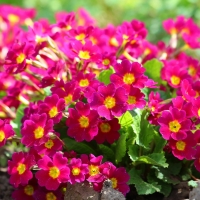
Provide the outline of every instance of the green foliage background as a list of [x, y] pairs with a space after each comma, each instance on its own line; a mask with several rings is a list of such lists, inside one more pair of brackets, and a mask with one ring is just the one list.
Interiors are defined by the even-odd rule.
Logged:
[[200, 8], [200, 0], [0, 0], [0, 4], [10, 4], [25, 7], [33, 7], [37, 9], [38, 13], [37, 18], [48, 18], [52, 23], [54, 20], [54, 13], [61, 10], [70, 11], [76, 11], [79, 7], [83, 7], [97, 20], [98, 24], [102, 27], [109, 23], [112, 23], [116, 25], [121, 23], [125, 20], [129, 21], [133, 19], [138, 19], [144, 22], [149, 30], [149, 34], [148, 39], [153, 42], [157, 41], [159, 39], [164, 39], [165, 35], [162, 26], [162, 21], [168, 18], [174, 18], [179, 15], [184, 15], [187, 17], [192, 17], [196, 22], [200, 24], [200, 12], [198, 12], [198, 8]]

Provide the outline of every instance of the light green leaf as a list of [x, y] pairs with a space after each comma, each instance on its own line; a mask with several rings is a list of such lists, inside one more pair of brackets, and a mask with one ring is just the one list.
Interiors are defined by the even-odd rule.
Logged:
[[119, 118], [119, 122], [122, 128], [123, 127], [127, 126], [127, 127], [133, 123], [133, 118], [129, 111], [125, 111], [127, 112], [125, 113], [120, 117]]
[[78, 153], [83, 154], [96, 154], [96, 153], [93, 148], [90, 147], [87, 143], [81, 142], [77, 142], [73, 139], [69, 138], [67, 138], [63, 139], [64, 142], [67, 147], [67, 148], [69, 151], [73, 150]]
[[194, 188], [198, 187], [198, 185], [197, 181], [191, 180], [188, 182], [188, 186], [190, 186]]
[[110, 69], [104, 70], [99, 74], [98, 80], [101, 82], [102, 82], [107, 85], [110, 83], [110, 75], [114, 73], [114, 69], [111, 67]]
[[128, 183], [129, 184], [134, 184], [136, 188], [138, 194], [140, 195], [144, 195], [153, 194], [155, 192], [160, 192], [161, 188], [162, 187], [155, 182], [150, 184], [146, 182], [143, 180], [142, 179], [139, 175], [136, 169], [135, 170], [134, 168], [129, 171], [130, 179]]
[[137, 145], [131, 145], [130, 147], [129, 145], [129, 149], [128, 154], [131, 160], [135, 162], [137, 159], [138, 161], [139, 153], [139, 146]]
[[144, 65], [144, 66], [146, 70], [145, 74], [150, 78], [159, 83], [159, 85], [162, 81], [161, 77], [160, 77], [162, 66], [163, 68], [163, 63], [156, 59], [154, 59], [147, 61]]
[[126, 152], [126, 136], [127, 138], [126, 134], [121, 134], [121, 135], [118, 141], [117, 140], [115, 155], [115, 162], [117, 163], [121, 162], [122, 158], [125, 156]]

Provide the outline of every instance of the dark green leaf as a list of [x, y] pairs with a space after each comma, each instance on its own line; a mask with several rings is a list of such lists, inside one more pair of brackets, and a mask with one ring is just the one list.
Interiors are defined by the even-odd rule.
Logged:
[[101, 144], [100, 143], [99, 147], [102, 152], [102, 154], [105, 158], [106, 156], [109, 161], [114, 161], [115, 155], [112, 149], [105, 145]]
[[81, 154], [96, 154], [96, 153], [93, 148], [90, 147], [87, 143], [81, 142], [77, 142], [73, 139], [69, 138], [67, 138], [63, 139], [63, 140], [67, 147], [67, 149], [71, 151], [72, 150], [73, 150], [78, 153]]
[[121, 162], [122, 158], [125, 156], [126, 152], [126, 136], [127, 138], [126, 134], [121, 134], [121, 135], [118, 141], [117, 142], [116, 147], [115, 158], [115, 162], [117, 163]]
[[128, 183], [129, 184], [134, 184], [136, 188], [138, 194], [140, 195], [144, 195], [153, 194], [155, 192], [160, 192], [161, 188], [162, 187], [155, 182], [150, 184], [146, 182], [143, 180], [142, 179], [139, 175], [136, 169], [135, 170], [134, 168], [129, 171], [130, 179]]
[[131, 160], [135, 162], [137, 159], [138, 161], [139, 153], [139, 146], [137, 145], [131, 145], [133, 146], [129, 146], [129, 149], [128, 154]]

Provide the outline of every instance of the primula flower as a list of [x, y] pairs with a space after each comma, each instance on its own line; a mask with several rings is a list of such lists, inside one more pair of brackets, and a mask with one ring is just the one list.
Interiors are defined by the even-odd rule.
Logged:
[[120, 125], [117, 118], [115, 118], [111, 120], [103, 120], [103, 119], [99, 122], [98, 126], [99, 130], [97, 135], [95, 136], [94, 140], [96, 140], [98, 144], [101, 144], [106, 141], [111, 144], [118, 139], [119, 139], [120, 135], [118, 131], [119, 131], [120, 127]]
[[37, 163], [40, 170], [36, 172], [35, 176], [38, 180], [38, 184], [41, 186], [45, 186], [47, 190], [57, 190], [60, 184], [62, 183], [66, 183], [69, 179], [70, 170], [68, 166], [67, 167], [68, 162], [67, 158], [62, 155], [61, 153], [57, 152], [56, 152], [53, 157], [52, 159], [46, 155], [41, 159]]
[[26, 59], [30, 59], [34, 54], [34, 47], [28, 43], [24, 43], [22, 44], [18, 43], [14, 43], [10, 49], [9, 50], [5, 59], [5, 62], [4, 67], [7, 73], [18, 73], [24, 71], [25, 67], [27, 66], [26, 61]]
[[131, 110], [135, 108], [139, 108], [141, 109], [146, 105], [146, 101], [144, 99], [145, 95], [142, 93], [140, 89], [136, 88], [135, 89], [132, 85], [130, 88], [130, 90], [128, 94], [128, 98], [127, 102], [128, 106], [128, 110]]
[[12, 126], [5, 121], [4, 121], [0, 119], [0, 147], [4, 145], [5, 145], [6, 141], [9, 137], [11, 137], [15, 135], [15, 131], [14, 133]]
[[47, 142], [48, 138], [48, 133], [52, 132], [53, 130], [53, 122], [52, 120], [48, 120], [47, 117], [46, 113], [44, 113], [40, 115], [39, 114], [35, 114], [30, 117], [30, 119], [24, 121], [23, 127], [21, 131], [22, 136], [21, 143], [28, 147], [37, 146]]
[[193, 133], [189, 132], [188, 133], [186, 138], [181, 140], [176, 140], [170, 139], [169, 142], [169, 146], [170, 146], [172, 150], [172, 154], [180, 160], [183, 160], [184, 158], [188, 160], [190, 160], [194, 159], [194, 158], [196, 151], [194, 148], [196, 146], [196, 142], [193, 136]]
[[20, 199], [27, 200], [35, 200], [34, 196], [33, 196], [38, 187], [38, 185], [35, 178], [34, 178], [30, 180], [27, 185], [22, 185], [24, 186], [20, 185], [17, 189], [18, 190], [13, 191], [12, 194], [12, 198], [15, 200], [22, 200]]
[[140, 64], [136, 62], [131, 63], [131, 62], [127, 60], [123, 60], [121, 63], [117, 63], [114, 67], [116, 73], [112, 74], [110, 77], [111, 82], [115, 84], [117, 86], [122, 86], [128, 89], [129, 91], [130, 86], [133, 86], [139, 88], [143, 88], [148, 80], [148, 79], [145, 75], [144, 77], [145, 68], [142, 67], [141, 64]]
[[70, 178], [69, 182], [72, 184], [75, 184], [76, 182], [80, 183], [84, 181], [85, 179], [85, 175], [89, 172], [88, 165], [86, 164], [82, 164], [82, 163], [81, 159], [72, 158], [70, 161], [70, 164], [68, 165], [70, 169]]
[[115, 166], [111, 163], [109, 163], [110, 167], [107, 171], [106, 175], [108, 179], [110, 179], [112, 182], [112, 186], [115, 190], [119, 190], [121, 192], [125, 195], [130, 191], [130, 189], [128, 185], [127, 184], [128, 180], [129, 182], [130, 177], [128, 173], [127, 173], [125, 168], [123, 167], [116, 168], [116, 166]]
[[175, 140], [182, 140], [186, 138], [187, 136], [186, 130], [187, 131], [189, 131], [192, 123], [191, 122], [190, 120], [186, 118], [186, 114], [185, 111], [181, 110], [180, 111], [176, 108], [170, 108], [170, 110], [168, 111], [163, 111], [161, 116], [158, 120], [158, 122], [160, 126], [160, 132], [162, 135], [164, 139], [168, 140], [171, 138]]
[[195, 159], [194, 164], [195, 168], [199, 171], [200, 171], [200, 146], [197, 146], [196, 149]]
[[113, 119], [115, 117], [113, 116], [120, 117], [127, 109], [127, 97], [126, 90], [122, 87], [115, 88], [117, 87], [112, 83], [108, 84], [110, 85], [104, 86], [100, 86], [98, 87], [98, 91], [93, 94], [93, 99], [90, 104], [92, 109], [97, 110], [98, 114], [102, 117], [104, 117], [109, 120]]
[[28, 153], [20, 152], [14, 152], [12, 156], [12, 162], [10, 159], [8, 162], [8, 172], [11, 176], [10, 177], [10, 183], [16, 187], [20, 186], [19, 185], [19, 184], [23, 184], [27, 185], [29, 180], [32, 179], [33, 175], [31, 171], [30, 170], [31, 167], [36, 164], [35, 161], [34, 156]]
[[200, 118], [200, 97], [197, 98], [192, 101], [192, 111], [195, 117]]
[[99, 115], [98, 114], [95, 110], [90, 110], [90, 108], [89, 104], [85, 104], [81, 102], [77, 102], [75, 106], [75, 109], [71, 108], [68, 109], [69, 113], [69, 116], [66, 122], [66, 125], [69, 127], [67, 133], [69, 136], [75, 138], [75, 140], [79, 142], [84, 140], [89, 141], [90, 141], [97, 135], [98, 131], [98, 127], [97, 127]]
[[54, 94], [51, 96], [47, 96], [44, 101], [39, 104], [39, 112], [40, 114], [45, 113], [47, 113], [48, 118], [52, 119], [54, 123], [58, 123], [61, 120], [62, 116], [62, 111], [64, 111], [65, 107], [65, 100], [58, 97], [58, 95]]

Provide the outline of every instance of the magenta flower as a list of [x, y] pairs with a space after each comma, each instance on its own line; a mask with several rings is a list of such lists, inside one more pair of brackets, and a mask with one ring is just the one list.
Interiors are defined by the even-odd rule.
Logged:
[[20, 186], [19, 185], [19, 184], [23, 184], [27, 185], [29, 180], [32, 179], [33, 175], [31, 171], [30, 170], [31, 167], [36, 164], [35, 161], [34, 156], [28, 153], [20, 152], [14, 152], [12, 156], [12, 162], [10, 159], [8, 162], [8, 172], [11, 176], [10, 177], [10, 183], [16, 187]]
[[21, 131], [22, 136], [21, 143], [28, 147], [36, 146], [40, 145], [44, 143], [48, 140], [48, 133], [53, 131], [53, 121], [47, 119], [47, 115], [44, 113], [40, 115], [39, 114], [35, 114], [30, 117], [30, 119], [24, 121], [23, 127]]
[[47, 190], [57, 190], [60, 184], [62, 183], [66, 183], [69, 179], [70, 170], [68, 166], [67, 167], [68, 162], [67, 158], [62, 155], [61, 153], [57, 152], [56, 152], [53, 157], [52, 159], [49, 157], [45, 155], [43, 158], [38, 161], [38, 166], [40, 169], [40, 170], [36, 172], [35, 176], [38, 180], [38, 184], [41, 186], [45, 186]]
[[89, 172], [88, 165], [86, 164], [82, 164], [82, 163], [81, 159], [72, 158], [70, 161], [69, 167], [70, 169], [70, 178], [69, 182], [72, 184], [76, 183], [76, 182], [80, 183], [84, 181], [85, 179], [85, 175]]
[[90, 141], [97, 135], [98, 131], [98, 126], [97, 128], [99, 117], [98, 113], [94, 110], [90, 110], [90, 108], [89, 104], [85, 104], [81, 102], [79, 102], [75, 105], [75, 109], [71, 108], [69, 108], [69, 116], [66, 122], [66, 125], [69, 127], [67, 133], [69, 136], [75, 138], [75, 140], [79, 142], [84, 140], [89, 141]]
[[144, 77], [145, 68], [141, 66], [142, 65], [136, 62], [131, 63], [131, 62], [127, 60], [123, 60], [121, 63], [117, 63], [114, 67], [116, 73], [112, 74], [110, 77], [111, 82], [118, 86], [122, 86], [126, 88], [127, 88], [128, 91], [131, 85], [138, 88], [144, 88], [146, 83], [148, 80], [148, 79], [145, 75]]
[[195, 159], [194, 164], [195, 168], [199, 171], [200, 171], [200, 146], [197, 146], [196, 149]]
[[4, 145], [5, 144], [7, 139], [10, 137], [14, 136], [15, 135], [15, 131], [14, 133], [12, 126], [5, 121], [4, 121], [0, 119], [0, 147]]
[[98, 125], [99, 130], [97, 135], [95, 136], [94, 140], [96, 140], [98, 144], [101, 144], [106, 141], [111, 144], [118, 139], [119, 139], [120, 135], [118, 131], [119, 131], [120, 127], [120, 125], [117, 118], [115, 118], [109, 121], [110, 120], [101, 120]]
[[48, 117], [48, 118], [52, 119], [54, 123], [58, 123], [61, 120], [62, 116], [62, 111], [64, 111], [65, 107], [65, 100], [58, 97], [58, 95], [54, 94], [51, 96], [47, 96], [43, 102], [39, 104], [39, 112], [40, 114], [45, 113], [47, 113]]
[[93, 94], [93, 99], [90, 104], [92, 109], [97, 110], [98, 114], [102, 117], [104, 117], [109, 120], [110, 120], [114, 118], [114, 116], [119, 117], [127, 110], [127, 96], [126, 91], [124, 88], [120, 87], [116, 88], [116, 86], [112, 83], [106, 86], [100, 86], [98, 87], [98, 91]]
[[170, 139], [169, 142], [169, 146], [170, 146], [172, 150], [172, 154], [180, 160], [183, 160], [184, 158], [188, 160], [190, 160], [194, 159], [194, 158], [196, 151], [194, 147], [196, 146], [196, 141], [195, 141], [193, 133], [189, 132], [188, 133], [186, 138], [181, 140], [176, 140]]
[[179, 111], [177, 108], [170, 108], [170, 110], [168, 111], [163, 111], [161, 116], [158, 120], [158, 122], [160, 126], [160, 132], [162, 135], [164, 139], [168, 140], [171, 138], [175, 140], [182, 140], [186, 138], [187, 136], [186, 130], [187, 131], [189, 131], [192, 123], [191, 122], [190, 120], [186, 118], [186, 112], [182, 110]]

